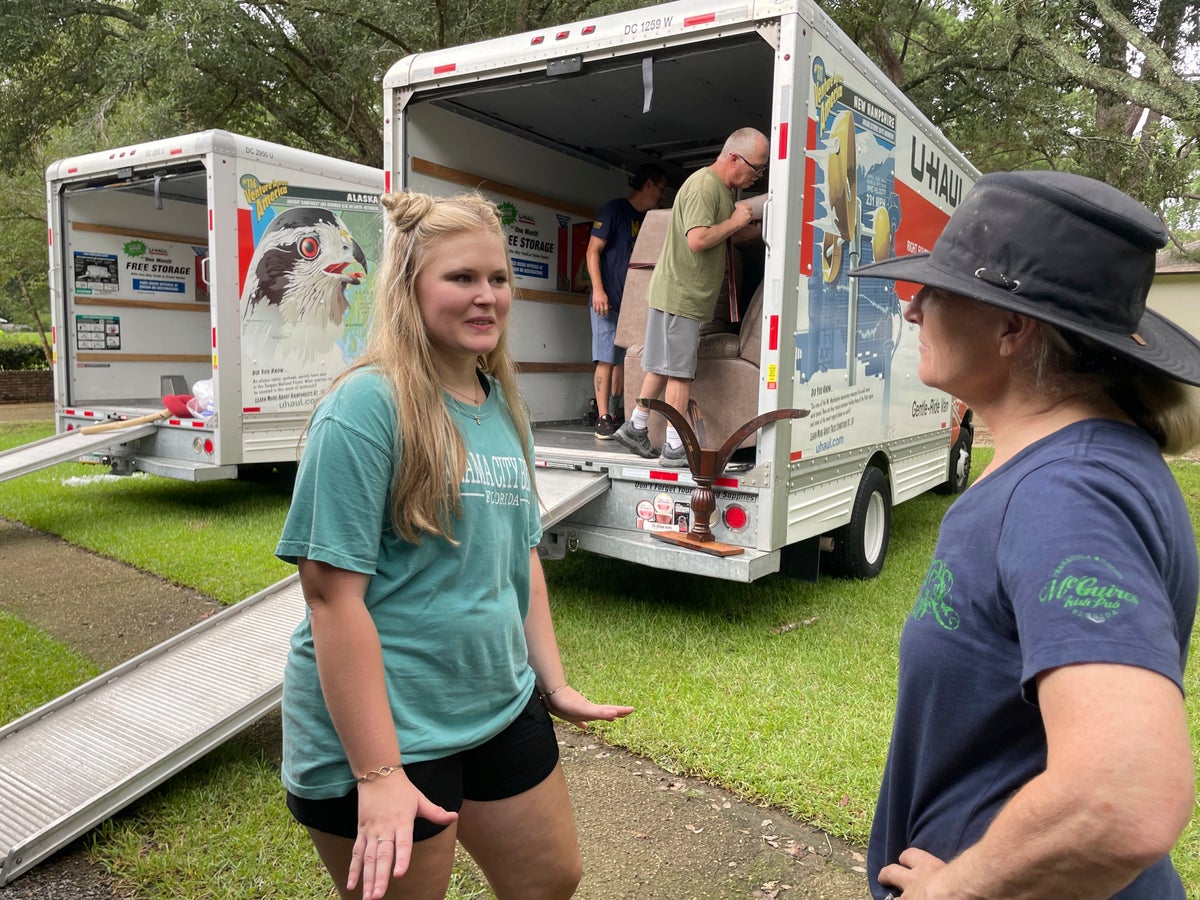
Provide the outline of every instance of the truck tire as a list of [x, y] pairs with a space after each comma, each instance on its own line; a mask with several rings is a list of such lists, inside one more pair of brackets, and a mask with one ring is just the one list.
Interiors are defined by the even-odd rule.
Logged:
[[886, 475], [876, 466], [868, 466], [864, 472], [856, 493], [849, 522], [831, 533], [833, 546], [824, 559], [826, 572], [835, 577], [857, 579], [875, 578], [882, 570], [887, 553], [890, 535], [891, 515], [890, 487]]
[[948, 480], [934, 489], [938, 494], [954, 495], [962, 493], [968, 485], [970, 479], [971, 459], [973, 444], [973, 428], [963, 426], [951, 450], [948, 467]]

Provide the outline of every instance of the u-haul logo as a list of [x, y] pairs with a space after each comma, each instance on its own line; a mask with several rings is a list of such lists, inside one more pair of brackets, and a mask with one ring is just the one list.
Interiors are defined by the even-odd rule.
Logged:
[[943, 198], [951, 208], [956, 208], [962, 198], [963, 186], [963, 177], [954, 171], [947, 160], [922, 141], [918, 148], [918, 137], [914, 134], [912, 138], [910, 164], [911, 173], [917, 184], [923, 184], [933, 193]]

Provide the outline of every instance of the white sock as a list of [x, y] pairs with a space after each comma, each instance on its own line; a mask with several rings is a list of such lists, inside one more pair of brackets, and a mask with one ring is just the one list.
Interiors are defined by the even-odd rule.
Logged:
[[649, 410], [643, 408], [639, 406], [634, 409], [630, 420], [633, 427], [643, 431], [647, 426], [649, 414]]
[[682, 440], [677, 431], [673, 425], [668, 425], [665, 437], [665, 442], [672, 450], [682, 447]]

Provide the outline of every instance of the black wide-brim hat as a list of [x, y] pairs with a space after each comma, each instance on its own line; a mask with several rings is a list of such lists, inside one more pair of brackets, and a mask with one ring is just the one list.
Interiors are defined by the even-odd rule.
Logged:
[[1154, 274], [1156, 251], [1166, 245], [1167, 233], [1158, 217], [1136, 200], [1100, 181], [1064, 172], [1030, 171], [982, 175], [953, 214], [931, 252], [890, 258], [850, 271], [851, 277], [874, 277], [908, 281], [949, 291], [1050, 323], [1063, 331], [1083, 335], [1131, 362], [1189, 384], [1200, 385], [1200, 340], [1145, 306]]

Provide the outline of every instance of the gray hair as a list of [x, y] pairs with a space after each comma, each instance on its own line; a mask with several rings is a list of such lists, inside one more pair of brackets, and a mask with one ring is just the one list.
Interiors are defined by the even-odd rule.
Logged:
[[743, 127], [733, 132], [726, 140], [720, 155], [735, 153], [742, 156], [752, 155], [762, 146], [769, 146], [769, 142], [765, 135], [753, 127]]

